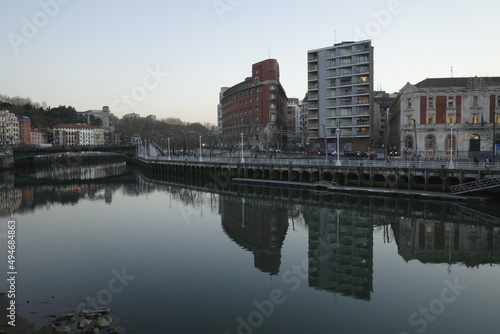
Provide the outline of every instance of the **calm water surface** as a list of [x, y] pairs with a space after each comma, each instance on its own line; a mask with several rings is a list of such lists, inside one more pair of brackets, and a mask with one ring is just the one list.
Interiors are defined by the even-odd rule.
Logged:
[[[191, 181], [184, 179], [154, 181], [138, 173], [114, 166], [68, 172], [70, 177], [54, 173], [3, 177], [0, 234], [1, 255], [7, 251], [7, 222], [12, 214], [17, 222], [17, 312], [40, 327], [51, 322], [49, 315], [102, 306], [111, 307], [114, 327], [120, 327], [123, 333], [405, 333], [498, 333], [500, 328], [500, 220], [500, 209], [497, 204], [477, 205], [423, 202], [415, 200], [374, 198], [252, 187], [219, 187], [220, 182]], [[0, 265], [1, 273], [7, 273], [7, 260], [3, 255]], [[6, 280], [1, 280], [0, 293], [8, 290]], [[32, 184], [35, 176], [40, 184]]]

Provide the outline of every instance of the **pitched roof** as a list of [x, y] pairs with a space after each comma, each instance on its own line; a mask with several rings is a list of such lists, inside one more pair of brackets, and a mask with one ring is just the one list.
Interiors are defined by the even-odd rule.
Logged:
[[467, 87], [472, 80], [482, 80], [486, 86], [500, 86], [500, 77], [466, 77], [456, 78], [451, 77], [447, 78], [427, 78], [414, 85], [419, 88], [427, 88], [434, 87], [432, 88], [451, 87]]
[[81, 129], [101, 129], [103, 128], [98, 126], [86, 124], [60, 124], [53, 127], [56, 128], [64, 128]]

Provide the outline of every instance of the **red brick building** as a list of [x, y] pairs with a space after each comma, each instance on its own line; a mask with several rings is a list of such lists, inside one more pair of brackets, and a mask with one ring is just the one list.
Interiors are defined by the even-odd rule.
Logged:
[[287, 99], [285, 91], [279, 81], [279, 65], [276, 59], [268, 59], [252, 65], [252, 76], [226, 90], [221, 96], [222, 114], [222, 137], [223, 145], [228, 146], [240, 145], [242, 133], [244, 137], [244, 145], [255, 149], [278, 148], [282, 147], [287, 137], [280, 135], [286, 127], [286, 121]]
[[27, 145], [31, 145], [31, 123], [29, 117], [23, 116], [19, 118], [19, 134], [20, 144], [25, 146]]

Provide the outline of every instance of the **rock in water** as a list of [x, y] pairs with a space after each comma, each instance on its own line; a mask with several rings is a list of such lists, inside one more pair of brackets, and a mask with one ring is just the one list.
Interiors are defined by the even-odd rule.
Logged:
[[95, 311], [97, 313], [101, 313], [99, 314], [103, 315], [107, 314], [111, 312], [111, 308], [110, 308], [105, 307], [101, 308]]
[[66, 320], [70, 320], [74, 319], [74, 317], [73, 313], [67, 313], [63, 315], [55, 319], [57, 320], [54, 321], [59, 322]]
[[112, 318], [108, 316], [106, 317], [101, 317], [96, 320], [96, 327], [100, 328], [104, 328], [110, 326], [112, 322]]
[[69, 327], [59, 327], [61, 328], [56, 328], [53, 333], [56, 334], [70, 334], [71, 332], [71, 328]]
[[91, 321], [87, 319], [85, 319], [81, 320], [78, 324], [78, 328], [81, 329], [85, 328], [91, 325], [92, 322]]

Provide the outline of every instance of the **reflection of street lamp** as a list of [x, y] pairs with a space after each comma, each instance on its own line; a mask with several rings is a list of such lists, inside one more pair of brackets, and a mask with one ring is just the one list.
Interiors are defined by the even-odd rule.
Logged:
[[201, 140], [202, 136], [200, 134], [199, 137], [199, 160], [200, 162], [203, 161], [202, 156], [202, 147]]
[[319, 124], [322, 126], [323, 130], [324, 139], [325, 151], [325, 163], [328, 164], [328, 156], [327, 143], [326, 134], [325, 125], [323, 124]]
[[454, 169], [453, 154], [453, 133], [454, 125], [455, 124], [451, 123], [449, 124], [451, 133], [450, 138], [450, 158], [449, 167], [450, 169]]
[[244, 136], [242, 132], [241, 135], [241, 163], [244, 163], [245, 162], [244, 158], [243, 154], [244, 156], [243, 145], [243, 136]]

